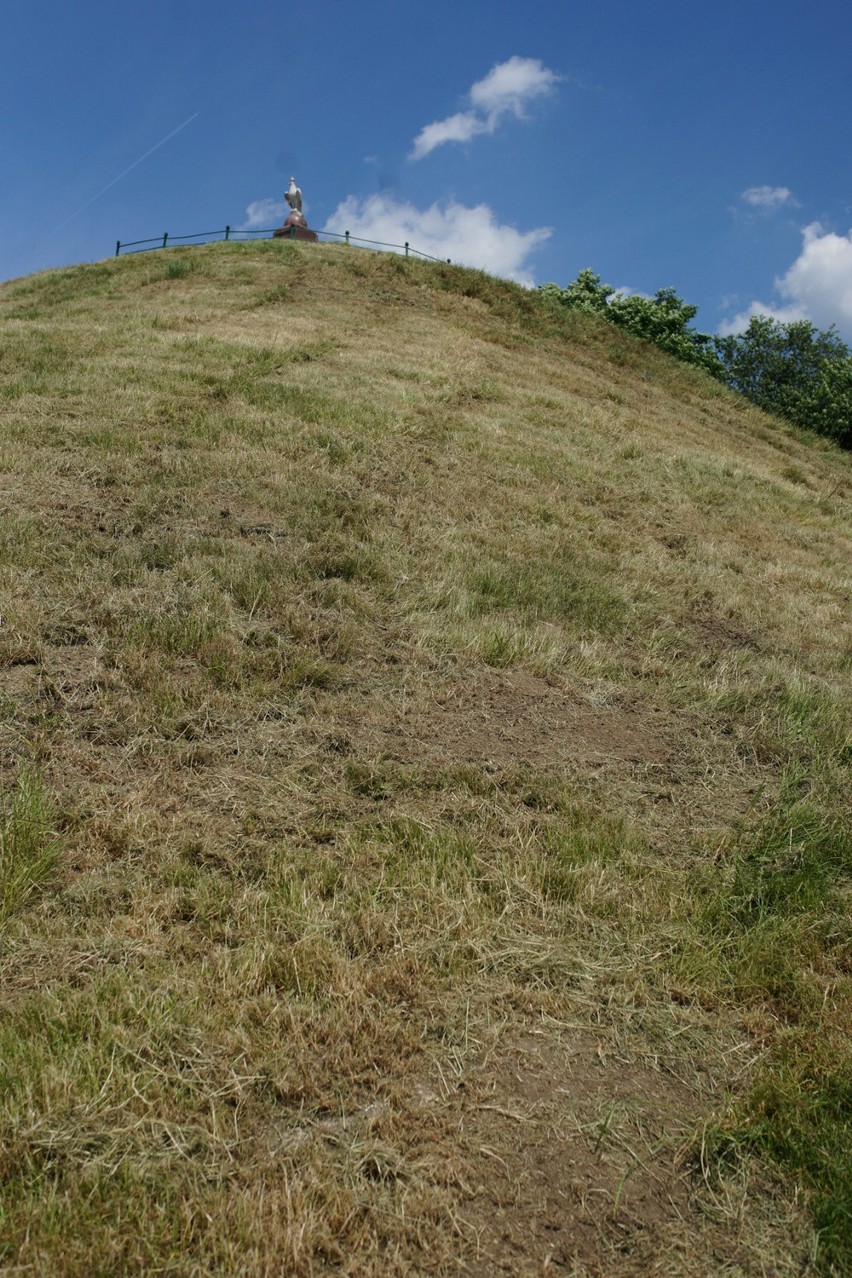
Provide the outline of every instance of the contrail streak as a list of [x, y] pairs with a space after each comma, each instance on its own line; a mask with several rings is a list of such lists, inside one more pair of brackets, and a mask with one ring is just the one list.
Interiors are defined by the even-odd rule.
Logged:
[[196, 112], [147, 151], [87, 201], [71, 214], [54, 229], [60, 229], [86, 209], [156, 151], [193, 121], [201, 112]]

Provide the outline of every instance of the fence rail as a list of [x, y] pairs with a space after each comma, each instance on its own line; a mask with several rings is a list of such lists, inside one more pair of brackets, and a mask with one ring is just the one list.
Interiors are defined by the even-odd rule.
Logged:
[[[166, 232], [161, 236], [133, 241], [116, 241], [115, 255], [153, 251], [191, 242], [208, 242], [221, 239], [236, 242], [271, 237], [277, 228], [244, 230], [227, 226], [223, 230], [209, 231], [173, 236]], [[394, 244], [352, 236], [348, 230], [342, 234], [324, 231], [314, 232], [318, 240], [343, 243], [347, 245], [364, 246], [381, 251], [402, 251], [406, 257], [412, 256], [422, 260], [451, 264], [451, 259], [438, 258], [413, 248], [407, 241], [403, 244]], [[298, 239], [295, 228], [291, 226], [289, 235], [281, 238]]]

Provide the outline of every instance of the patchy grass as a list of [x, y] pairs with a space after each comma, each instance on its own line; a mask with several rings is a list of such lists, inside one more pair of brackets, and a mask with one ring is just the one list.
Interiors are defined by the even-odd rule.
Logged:
[[23, 907], [35, 891], [49, 878], [57, 860], [57, 842], [52, 832], [50, 804], [43, 785], [33, 771], [25, 765], [21, 765], [10, 796], [4, 795], [4, 806], [0, 816], [0, 927], [15, 913]]
[[852, 833], [834, 820], [827, 820], [811, 803], [791, 800], [754, 830], [743, 834], [725, 853], [722, 883], [710, 897], [706, 920], [709, 933], [718, 938], [719, 954], [707, 977], [742, 1001], [768, 1008], [779, 1024], [778, 1042], [759, 1067], [752, 1089], [735, 1103], [726, 1122], [716, 1130], [710, 1157], [715, 1167], [745, 1150], [758, 1150], [801, 1177], [812, 1191], [815, 1231], [812, 1255], [819, 1272], [843, 1273], [852, 1259], [852, 1200], [849, 1187], [848, 1156], [852, 1122], [848, 1044], [849, 978], [846, 961], [852, 941], [848, 912], [848, 879], [852, 861]]
[[343, 248], [271, 243], [211, 245], [57, 271], [3, 285], [0, 420], [0, 755], [3, 772], [3, 1015], [0, 1027], [0, 1272], [354, 1275], [561, 1272], [588, 1275], [842, 1274], [848, 1268], [849, 980], [849, 457], [763, 416], [699, 373], [588, 317], [555, 315], [533, 294], [480, 273]]

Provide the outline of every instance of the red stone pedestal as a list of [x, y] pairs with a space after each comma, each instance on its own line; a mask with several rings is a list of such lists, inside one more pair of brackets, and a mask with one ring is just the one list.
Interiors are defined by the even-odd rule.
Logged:
[[303, 215], [294, 211], [289, 214], [282, 227], [276, 229], [273, 233], [273, 238], [289, 238], [312, 242], [317, 242], [317, 234], [309, 228]]

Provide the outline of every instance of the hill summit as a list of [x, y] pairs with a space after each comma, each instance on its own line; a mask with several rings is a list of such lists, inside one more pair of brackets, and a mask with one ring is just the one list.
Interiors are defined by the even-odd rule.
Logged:
[[337, 247], [272, 242], [171, 250], [45, 273], [0, 287], [0, 746], [2, 761], [0, 1254], [9, 1273], [236, 1275], [733, 1275], [849, 1272], [849, 875], [850, 457], [752, 409], [718, 383], [594, 317], [556, 311], [543, 297], [474, 271]]

